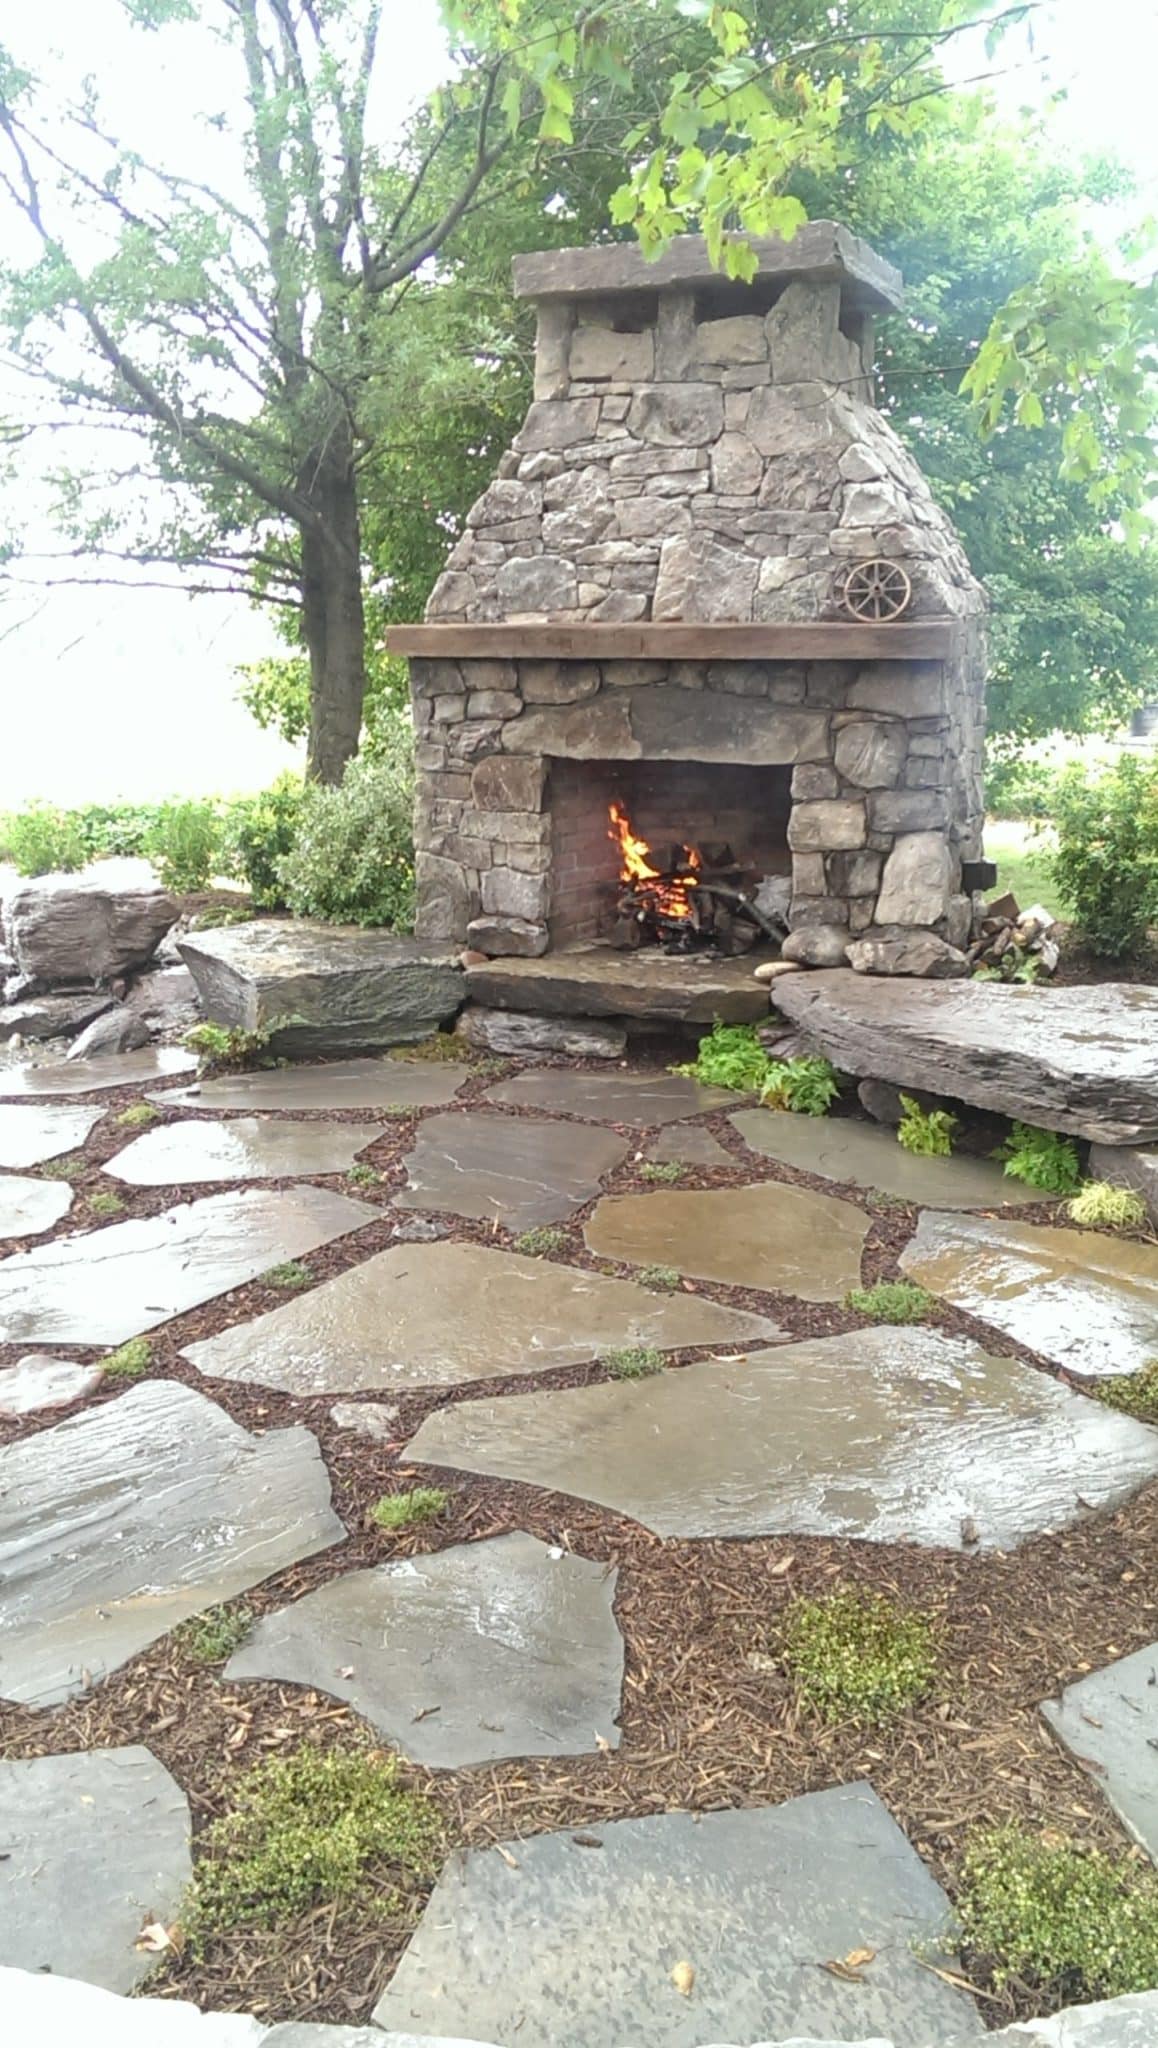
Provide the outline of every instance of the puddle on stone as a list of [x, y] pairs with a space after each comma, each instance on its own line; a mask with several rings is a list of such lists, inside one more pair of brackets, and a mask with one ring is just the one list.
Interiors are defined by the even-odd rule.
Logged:
[[100, 1365], [83, 1365], [47, 1354], [29, 1354], [16, 1361], [14, 1366], [0, 1370], [0, 1416], [17, 1417], [66, 1406], [81, 1398], [99, 1384], [102, 1374]]
[[87, 1060], [67, 1061], [45, 1066], [28, 1065], [0, 1071], [0, 1098], [72, 1096], [130, 1085], [141, 1085], [168, 1076], [190, 1073], [197, 1068], [196, 1056], [179, 1048], [162, 1046]]
[[529, 1118], [466, 1112], [427, 1118], [419, 1127], [413, 1151], [407, 1157], [408, 1185], [396, 1199], [397, 1208], [439, 1211], [500, 1224], [513, 1231], [566, 1219], [600, 1192], [600, 1182], [627, 1156], [628, 1141], [610, 1132]]
[[915, 1156], [902, 1149], [892, 1131], [850, 1118], [817, 1118], [788, 1112], [754, 1108], [731, 1116], [732, 1124], [751, 1151], [838, 1182], [884, 1191], [914, 1204], [929, 1204], [946, 1208], [988, 1208], [1023, 1205], [1040, 1200], [1040, 1193], [1004, 1175], [999, 1164], [962, 1155], [940, 1158]]
[[664, 1189], [643, 1194], [603, 1197], [585, 1227], [585, 1241], [593, 1254], [638, 1265], [667, 1264], [687, 1276], [749, 1288], [778, 1290], [815, 1301], [837, 1301], [860, 1282], [860, 1258], [870, 1221], [861, 1209], [835, 1198], [771, 1181], [740, 1188], [697, 1190]]
[[488, 1098], [496, 1103], [560, 1112], [592, 1121], [646, 1126], [666, 1123], [735, 1104], [737, 1097], [731, 1090], [701, 1086], [689, 1077], [666, 1074], [606, 1074], [554, 1068], [518, 1075], [494, 1088]]
[[0, 1169], [17, 1171], [37, 1166], [78, 1149], [84, 1145], [92, 1130], [105, 1114], [104, 1109], [78, 1106], [18, 1104], [0, 1106]]
[[328, 1175], [348, 1172], [360, 1152], [384, 1135], [384, 1125], [331, 1124], [318, 1120], [295, 1122], [287, 1119], [243, 1117], [223, 1124], [197, 1119], [168, 1124], [143, 1133], [107, 1164], [103, 1170], [118, 1180], [137, 1186], [164, 1186]]
[[202, 1081], [187, 1088], [152, 1094], [149, 1099], [170, 1108], [184, 1107], [208, 1110], [249, 1110], [308, 1111], [440, 1106], [450, 1102], [471, 1072], [465, 1065], [429, 1061], [362, 1058], [315, 1064], [305, 1064]]

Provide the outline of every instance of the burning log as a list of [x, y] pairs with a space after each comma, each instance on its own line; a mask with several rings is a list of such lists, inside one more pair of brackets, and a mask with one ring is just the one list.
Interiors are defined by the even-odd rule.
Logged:
[[650, 941], [669, 951], [683, 952], [711, 947], [729, 957], [747, 952], [764, 937], [779, 941], [787, 927], [784, 921], [758, 908], [753, 898], [761, 877], [745, 875], [727, 842], [709, 842], [700, 848], [676, 844], [669, 848], [666, 868], [657, 866], [650, 844], [634, 831], [624, 805], [614, 801], [609, 807], [609, 836], [619, 848], [621, 857], [620, 887], [616, 897], [613, 943], [632, 949]]

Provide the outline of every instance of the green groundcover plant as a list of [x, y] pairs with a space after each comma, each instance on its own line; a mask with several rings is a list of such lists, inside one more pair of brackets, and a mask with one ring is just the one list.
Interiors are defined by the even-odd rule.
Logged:
[[931, 1619], [884, 1597], [848, 1588], [818, 1599], [800, 1598], [790, 1604], [783, 1625], [783, 1654], [800, 1700], [827, 1722], [855, 1721], [868, 1726], [887, 1724], [928, 1692], [937, 1670], [937, 1634]]
[[1081, 1180], [1081, 1168], [1073, 1141], [1056, 1133], [1014, 1121], [1010, 1135], [994, 1156], [1003, 1163], [1005, 1174], [1047, 1194], [1068, 1195], [1076, 1192]]
[[999, 1989], [1014, 1978], [1052, 2005], [1098, 2001], [1158, 1987], [1158, 1871], [1122, 1857], [1112, 1858], [1099, 1850], [1035, 1836], [1022, 1826], [1011, 1824], [977, 1834], [967, 1849], [957, 1903], [964, 1945], [988, 1966]]

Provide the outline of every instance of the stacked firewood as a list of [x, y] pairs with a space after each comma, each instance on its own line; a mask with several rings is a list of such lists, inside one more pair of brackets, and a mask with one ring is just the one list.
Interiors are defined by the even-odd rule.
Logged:
[[764, 877], [741, 868], [727, 842], [705, 843], [693, 852], [682, 846], [672, 846], [662, 867], [656, 849], [651, 852], [652, 873], [619, 881], [612, 943], [629, 949], [653, 943], [670, 952], [687, 952], [711, 949], [727, 958], [744, 954], [761, 942], [782, 940], [788, 923], [776, 909], [763, 909], [757, 900]]
[[966, 954], [972, 966], [987, 978], [1016, 982], [1030, 982], [1056, 971], [1060, 956], [1057, 942], [1051, 935], [1057, 921], [1040, 903], [1023, 912], [1011, 892], [990, 902], [977, 898], [973, 924], [974, 938]]

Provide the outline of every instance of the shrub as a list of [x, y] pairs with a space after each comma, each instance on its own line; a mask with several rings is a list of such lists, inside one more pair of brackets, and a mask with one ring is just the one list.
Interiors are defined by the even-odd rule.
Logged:
[[1011, 1824], [980, 1833], [967, 1849], [957, 1903], [964, 1943], [987, 1961], [998, 1989], [1014, 1977], [1054, 2005], [1108, 1999], [1158, 1986], [1158, 1872], [1094, 1850], [1032, 1836], [1025, 1828]]
[[680, 1283], [680, 1273], [676, 1268], [662, 1264], [647, 1264], [640, 1268], [637, 1276], [640, 1283], [652, 1291], [667, 1292], [675, 1291]]
[[906, 1151], [919, 1156], [950, 1156], [952, 1149], [952, 1135], [959, 1121], [951, 1112], [939, 1109], [924, 1111], [913, 1096], [902, 1093], [899, 1098], [904, 1112], [897, 1133], [897, 1141]]
[[76, 871], [87, 863], [89, 852], [77, 813], [62, 811], [51, 805], [36, 803], [4, 820], [0, 855], [14, 866], [21, 875], [30, 877], [52, 872]]
[[985, 796], [987, 812], [996, 819], [1046, 821], [1051, 817], [1058, 770], [1043, 762], [1014, 755], [1002, 754], [994, 756], [987, 753], [985, 768]]
[[899, 1325], [921, 1321], [937, 1305], [936, 1298], [925, 1289], [905, 1281], [881, 1281], [868, 1288], [853, 1289], [844, 1297], [846, 1307], [879, 1323]]
[[1158, 1425], [1158, 1357], [1135, 1372], [1099, 1380], [1093, 1391], [1103, 1403], [1147, 1423]]
[[1004, 1173], [1046, 1193], [1071, 1194], [1078, 1188], [1082, 1174], [1073, 1142], [1057, 1134], [1015, 1121], [1010, 1136], [993, 1156], [1004, 1162]]
[[450, 1495], [446, 1490], [434, 1487], [420, 1487], [411, 1490], [382, 1496], [370, 1509], [370, 1519], [381, 1529], [394, 1531], [422, 1525], [441, 1516], [449, 1505]]
[[1123, 1229], [1137, 1229], [1145, 1226], [1148, 1216], [1146, 1204], [1133, 1189], [1105, 1182], [1088, 1181], [1067, 1204], [1067, 1215], [1078, 1224]]
[[231, 806], [226, 822], [224, 851], [228, 872], [247, 882], [255, 909], [283, 909], [286, 900], [280, 873], [281, 863], [290, 855], [295, 845], [305, 793], [300, 777], [288, 771], [257, 796], [241, 799]]
[[609, 1349], [601, 1355], [601, 1363], [612, 1377], [623, 1380], [632, 1380], [655, 1375], [662, 1371], [665, 1363], [663, 1354], [654, 1347], [634, 1346]]
[[145, 1337], [136, 1337], [107, 1355], [101, 1363], [104, 1375], [125, 1379], [136, 1379], [146, 1375], [152, 1362], [150, 1343]]
[[552, 1254], [562, 1249], [567, 1240], [565, 1232], [553, 1227], [542, 1226], [529, 1229], [516, 1237], [513, 1242], [515, 1252], [528, 1256], [537, 1257]]
[[839, 1093], [841, 1083], [829, 1060], [819, 1056], [798, 1056], [788, 1060], [768, 1062], [760, 1100], [772, 1108], [813, 1116], [825, 1116]]
[[187, 800], [164, 805], [144, 849], [152, 860], [165, 887], [180, 892], [203, 890], [207, 887], [223, 861], [223, 828], [219, 807], [212, 800]]
[[414, 912], [413, 773], [409, 736], [399, 723], [397, 745], [380, 760], [360, 757], [349, 763], [338, 788], [310, 786], [303, 797], [294, 849], [278, 863], [278, 875], [288, 907], [297, 915], [335, 922], [410, 930]]
[[244, 1603], [234, 1607], [216, 1606], [180, 1624], [174, 1632], [174, 1641], [186, 1657], [193, 1663], [206, 1666], [225, 1662], [241, 1644], [248, 1633], [253, 1621], [253, 1611]]
[[901, 1608], [884, 1597], [848, 1589], [817, 1599], [797, 1599], [788, 1607], [783, 1630], [784, 1655], [800, 1700], [829, 1722], [852, 1720], [878, 1726], [896, 1717], [927, 1692], [937, 1669], [936, 1633], [932, 1622], [919, 1612]]
[[701, 1041], [694, 1061], [673, 1067], [672, 1072], [692, 1077], [704, 1085], [718, 1086], [741, 1092], [752, 1092], [760, 1089], [767, 1075], [769, 1062], [754, 1025], [726, 1025], [717, 1020], [712, 1029]]
[[[378, 1752], [306, 1746], [259, 1762], [239, 1780], [230, 1810], [210, 1823], [201, 1838], [201, 1854], [182, 1920], [197, 1954], [207, 1935], [250, 1928], [274, 1928], [316, 1904], [359, 1897], [361, 1905], [373, 1908], [376, 1893], [362, 1882], [369, 1867], [380, 1860], [390, 1865], [400, 1879], [433, 1876], [442, 1835], [436, 1807], [423, 1795], [398, 1786], [396, 1760]], [[376, 1901], [386, 1911], [393, 1901], [389, 1893]]]
[[1158, 920], [1158, 762], [1144, 763], [1124, 753], [1115, 766], [1092, 778], [1075, 765], [1059, 776], [1051, 808], [1058, 842], [1051, 864], [1056, 883], [1072, 908], [1076, 926], [1095, 953], [1118, 958], [1143, 943], [1149, 926]]

